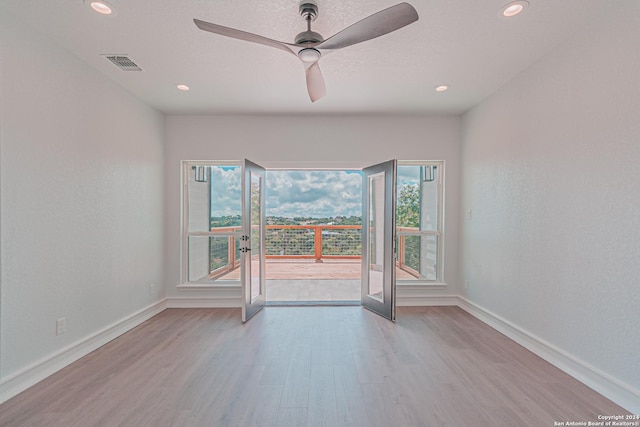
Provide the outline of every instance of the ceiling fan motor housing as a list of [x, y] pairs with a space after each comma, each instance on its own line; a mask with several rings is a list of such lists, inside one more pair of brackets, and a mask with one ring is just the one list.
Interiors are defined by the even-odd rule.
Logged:
[[295, 39], [295, 44], [297, 45], [314, 44], [319, 43], [323, 41], [323, 37], [318, 33], [310, 30], [299, 33]]

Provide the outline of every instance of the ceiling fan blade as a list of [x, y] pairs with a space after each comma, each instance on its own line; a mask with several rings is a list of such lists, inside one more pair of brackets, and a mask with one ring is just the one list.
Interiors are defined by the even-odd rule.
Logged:
[[372, 39], [386, 34], [401, 28], [418, 20], [418, 14], [414, 7], [407, 3], [400, 3], [396, 5], [378, 12], [359, 21], [315, 46], [316, 49], [338, 49]]
[[307, 87], [310, 98], [313, 103], [326, 95], [326, 89], [324, 79], [319, 67], [318, 60], [306, 67], [306, 77]]
[[299, 49], [297, 46], [267, 38], [262, 36], [247, 32], [219, 25], [195, 19], [193, 21], [199, 29], [216, 34], [247, 41], [272, 47], [291, 53], [296, 54]]

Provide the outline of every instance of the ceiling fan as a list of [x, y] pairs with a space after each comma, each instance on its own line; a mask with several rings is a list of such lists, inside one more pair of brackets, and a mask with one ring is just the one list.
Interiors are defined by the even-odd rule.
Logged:
[[307, 24], [307, 30], [300, 33], [295, 37], [294, 43], [286, 43], [243, 31], [195, 19], [194, 23], [202, 30], [221, 35], [273, 47], [293, 54], [299, 57], [305, 66], [306, 74], [307, 89], [312, 102], [322, 98], [326, 92], [324, 80], [318, 64], [320, 57], [335, 50], [375, 38], [399, 29], [418, 20], [418, 15], [414, 7], [407, 3], [400, 3], [373, 14], [361, 20], [330, 37], [325, 39], [318, 33], [311, 30], [311, 22], [315, 20], [318, 14], [318, 5], [312, 0], [302, 0], [299, 9], [300, 14], [305, 20]]

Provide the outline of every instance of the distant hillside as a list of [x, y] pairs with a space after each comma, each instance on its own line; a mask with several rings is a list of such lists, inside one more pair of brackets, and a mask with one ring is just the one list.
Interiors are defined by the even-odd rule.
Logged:
[[[341, 216], [320, 218], [304, 217], [296, 217], [292, 218], [271, 216], [266, 216], [266, 223], [270, 225], [326, 225], [330, 224], [335, 225], [361, 225], [362, 221], [360, 216], [348, 216], [350, 217]], [[211, 228], [228, 227], [241, 226], [242, 222], [242, 219], [240, 215], [232, 215], [228, 216], [211, 217]]]

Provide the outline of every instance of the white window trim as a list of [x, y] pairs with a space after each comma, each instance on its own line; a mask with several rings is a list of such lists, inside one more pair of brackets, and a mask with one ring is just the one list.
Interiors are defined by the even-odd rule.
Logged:
[[[227, 160], [223, 161], [214, 160], [204, 161], [195, 161], [183, 160], [181, 163], [181, 197], [182, 201], [181, 218], [181, 245], [180, 249], [181, 255], [180, 275], [181, 281], [176, 287], [182, 289], [206, 289], [228, 287], [240, 287], [240, 280], [223, 280], [214, 282], [204, 279], [196, 281], [189, 281], [188, 274], [188, 268], [189, 264], [188, 255], [188, 240], [190, 236], [198, 236], [202, 237], [211, 236], [220, 236], [220, 233], [202, 232], [189, 232], [188, 228], [189, 216], [189, 205], [190, 205], [188, 188], [189, 176], [193, 166], [236, 166], [240, 167], [243, 164], [239, 161], [231, 161]], [[236, 233], [229, 233], [229, 235], [235, 235], [239, 236], [242, 234], [240, 230]]]
[[436, 280], [428, 280], [420, 279], [416, 280], [402, 279], [396, 279], [396, 285], [404, 287], [415, 286], [446, 287], [446, 282], [444, 276], [444, 204], [445, 196], [444, 192], [445, 186], [445, 161], [430, 161], [398, 160], [398, 166], [436, 166], [438, 170], [437, 177], [438, 188], [437, 213], [438, 217], [437, 224], [437, 230], [433, 230], [412, 232], [396, 231], [397, 236], [403, 235], [424, 236], [434, 235], [437, 236], [436, 271]]
[[[181, 255], [180, 270], [180, 283], [176, 287], [182, 289], [206, 289], [232, 287], [230, 288], [240, 287], [240, 280], [228, 280], [211, 282], [205, 279], [194, 281], [188, 281], [188, 240], [190, 236], [219, 236], [219, 233], [203, 232], [188, 232], [189, 206], [189, 194], [188, 190], [189, 174], [194, 166], [242, 166], [241, 161], [233, 160], [209, 160], [205, 161], [183, 160], [180, 165], [181, 171], [181, 197], [182, 201], [181, 218], [181, 240], [180, 251]], [[436, 280], [408, 280], [396, 279], [396, 285], [409, 288], [415, 286], [422, 287], [426, 285], [430, 287], [447, 287], [444, 275], [444, 249], [445, 245], [444, 238], [444, 229], [445, 223], [444, 219], [445, 185], [446, 176], [445, 171], [445, 161], [434, 161], [398, 160], [398, 166], [436, 166], [439, 171], [437, 175], [438, 189], [438, 212], [437, 231], [397, 232], [397, 235], [433, 235], [437, 236]], [[240, 236], [240, 232], [229, 234]], [[352, 167], [347, 169], [359, 169]]]

